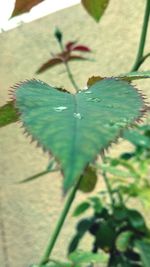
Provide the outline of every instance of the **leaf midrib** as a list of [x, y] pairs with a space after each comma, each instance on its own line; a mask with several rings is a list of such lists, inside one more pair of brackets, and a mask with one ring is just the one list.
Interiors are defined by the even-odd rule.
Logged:
[[72, 145], [70, 151], [70, 155], [71, 163], [73, 164], [69, 165], [70, 167], [70, 172], [69, 172], [68, 176], [73, 176], [71, 177], [75, 176], [73, 174], [74, 168], [71, 167], [72, 166], [74, 165], [75, 159], [77, 155], [76, 153], [77, 149], [77, 140], [78, 132], [80, 131], [78, 131], [80, 120], [80, 119], [74, 117], [74, 113], [80, 113], [79, 110], [77, 98], [78, 93], [74, 94], [76, 95], [72, 95], [74, 107], [73, 114], [73, 118], [74, 122], [73, 126], [74, 126], [72, 130], [73, 130], [73, 138], [72, 138], [73, 140]]

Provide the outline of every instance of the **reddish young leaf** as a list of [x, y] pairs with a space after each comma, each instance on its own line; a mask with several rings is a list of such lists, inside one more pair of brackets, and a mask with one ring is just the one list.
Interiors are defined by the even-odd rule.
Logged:
[[68, 55], [66, 58], [62, 56], [63, 55], [63, 53], [59, 55], [62, 55], [61, 56], [55, 57], [49, 60], [40, 67], [36, 72], [36, 74], [39, 74], [54, 66], [55, 66], [64, 62], [67, 62], [73, 60], [88, 60], [88, 58], [83, 57], [79, 55]]
[[90, 60], [88, 58], [78, 55], [70, 55], [68, 59], [68, 61], [73, 60]]
[[72, 51], [76, 51], [75, 50], [83, 52], [91, 52], [91, 49], [86, 46], [82, 45], [76, 45], [78, 46], [74, 46], [72, 49]]
[[15, 7], [13, 13], [11, 17], [13, 17], [29, 11], [31, 8], [43, 1], [45, 0], [16, 0]]
[[42, 65], [36, 72], [36, 74], [39, 74], [54, 66], [59, 64], [62, 63], [62, 59], [58, 58], [53, 58], [49, 60]]
[[77, 42], [78, 41], [72, 41], [68, 42], [65, 46], [67, 51], [72, 51], [74, 46]]

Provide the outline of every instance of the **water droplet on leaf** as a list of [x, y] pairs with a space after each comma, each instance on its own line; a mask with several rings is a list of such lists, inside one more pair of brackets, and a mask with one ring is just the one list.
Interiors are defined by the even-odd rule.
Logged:
[[86, 93], [84, 94], [91, 94], [92, 92], [88, 90], [84, 92]]
[[67, 107], [63, 106], [57, 106], [59, 107], [54, 107], [54, 110], [58, 112], [61, 112], [67, 109]]
[[82, 117], [80, 113], [74, 113], [74, 117], [78, 119], [81, 119]]
[[143, 140], [141, 140], [139, 141], [140, 145], [146, 145], [146, 142]]
[[87, 101], [96, 102], [101, 102], [101, 99], [97, 98], [94, 98], [91, 97], [87, 98]]
[[109, 108], [113, 108], [116, 107], [112, 104], [109, 104], [105, 107]]
[[116, 122], [116, 126], [123, 127], [125, 126], [125, 122]]

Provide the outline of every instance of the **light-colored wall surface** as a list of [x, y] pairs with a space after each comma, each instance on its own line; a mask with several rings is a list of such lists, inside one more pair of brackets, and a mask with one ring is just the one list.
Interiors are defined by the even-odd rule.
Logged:
[[[40, 65], [50, 57], [50, 51], [59, 51], [53, 36], [54, 27], [59, 26], [64, 33], [65, 41], [72, 40], [78, 40], [92, 48], [93, 52], [91, 56], [97, 60], [93, 63], [89, 62], [74, 62], [70, 64], [76, 78], [80, 86], [84, 87], [88, 78], [93, 75], [99, 75], [110, 76], [129, 71], [134, 61], [141, 29], [145, 0], [132, 1], [128, 0], [111, 0], [105, 14], [98, 25], [91, 19], [80, 5], [73, 7], [51, 15], [29, 24], [23, 25], [9, 32], [5, 32], [0, 35], [0, 56], [1, 60], [0, 69], [0, 105], [3, 105], [8, 98], [8, 88], [17, 82], [35, 77], [52, 84], [59, 86], [63, 86], [72, 91], [72, 86], [68, 80], [63, 66], [59, 66], [44, 73], [38, 76], [34, 74]], [[46, 166], [48, 162], [48, 155], [44, 154], [39, 148], [37, 149], [34, 144], [30, 144], [30, 138], [26, 138], [22, 133], [22, 131], [17, 123], [16, 123], [0, 129], [0, 201], [1, 205], [0, 218], [1, 229], [0, 250], [0, 266], [5, 267], [26, 267], [33, 263], [37, 262], [42, 254], [50, 234], [54, 228], [59, 214], [63, 206], [64, 199], [62, 199], [61, 190], [62, 178], [60, 173], [54, 173], [27, 184], [17, 184], [17, 182], [43, 170]], [[74, 231], [73, 227], [76, 222], [69, 214], [65, 226], [54, 250], [54, 256], [61, 257], [65, 257], [67, 245]], [[150, 98], [150, 81], [136, 82], [137, 86]], [[150, 29], [149, 29], [145, 51], [150, 52]], [[144, 70], [150, 69], [150, 58], [140, 68]], [[90, 241], [88, 237], [82, 242], [82, 247], [89, 248]], [[77, 202], [85, 197], [80, 192], [77, 197]], [[99, 188], [102, 182], [99, 182]]]

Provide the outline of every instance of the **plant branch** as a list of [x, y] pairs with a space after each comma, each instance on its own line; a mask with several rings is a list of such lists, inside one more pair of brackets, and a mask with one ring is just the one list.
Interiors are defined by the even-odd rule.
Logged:
[[[76, 92], [78, 92], [80, 89], [76, 83], [70, 68], [68, 62], [66, 61], [62, 62], [64, 63], [68, 76], [68, 77], [72, 84]], [[62, 41], [59, 41], [60, 49], [63, 54], [64, 51], [64, 47]]]
[[[115, 203], [115, 201], [113, 197], [113, 194], [110, 183], [109, 184], [109, 180], [106, 174], [106, 171], [104, 170], [102, 171], [101, 172], [101, 173], [103, 177], [103, 179], [105, 183], [106, 187], [110, 200], [112, 208], [113, 209], [114, 209]], [[96, 168], [100, 169], [101, 171], [101, 166], [97, 164], [95, 164]], [[101, 156], [102, 159], [105, 164], [106, 162], [106, 158], [105, 160], [104, 156]]]
[[109, 180], [107, 176], [105, 171], [103, 171], [102, 174], [105, 184], [107, 189], [111, 204], [112, 208], [112, 210], [114, 210], [115, 202], [113, 196], [112, 190], [110, 185]]
[[65, 65], [68, 76], [73, 86], [77, 93], [80, 89], [76, 83], [72, 73], [69, 66], [68, 62], [64, 62], [64, 66]]
[[143, 56], [139, 62], [138, 69], [150, 55], [150, 53], [147, 53], [147, 54]]
[[56, 227], [49, 242], [45, 252], [40, 262], [39, 267], [41, 267], [48, 262], [53, 249], [55, 244], [57, 240], [57, 238], [61, 230], [67, 215], [70, 209], [72, 203], [74, 199], [82, 176], [78, 179], [78, 181], [77, 182], [70, 193], [70, 194], [67, 200], [63, 210], [58, 221], [56, 225]]
[[[143, 57], [144, 48], [146, 39], [147, 32], [149, 19], [150, 11], [150, 0], [147, 0], [147, 3], [146, 4], [144, 17], [142, 29], [140, 40], [139, 47], [136, 59], [134, 64], [131, 70], [132, 71], [136, 71], [138, 70], [140, 66], [143, 62], [142, 59]], [[142, 61], [142, 63], [140, 62]]]

